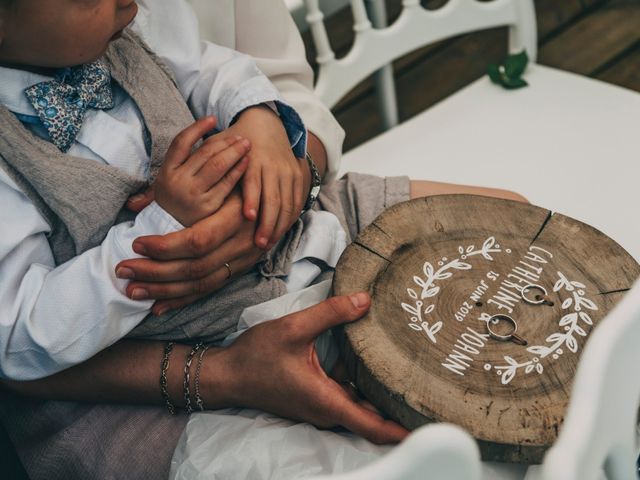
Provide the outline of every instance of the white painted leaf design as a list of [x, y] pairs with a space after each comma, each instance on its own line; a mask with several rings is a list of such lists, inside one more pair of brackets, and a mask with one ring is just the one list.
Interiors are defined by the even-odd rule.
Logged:
[[443, 322], [441, 321], [437, 321], [439, 322], [434, 323], [430, 330], [433, 335], [437, 334], [442, 328], [443, 324]]
[[514, 377], [516, 373], [516, 369], [512, 368], [505, 371], [502, 376], [501, 381], [502, 384], [505, 385], [511, 382], [511, 381]]
[[563, 279], [561, 277], [554, 285], [553, 290], [554, 292], [558, 292], [559, 291], [563, 288], [565, 284]]
[[585, 307], [591, 310], [598, 310], [598, 309], [594, 302], [591, 300], [584, 297], [580, 299], [580, 306]]
[[564, 337], [565, 336], [561, 333], [554, 333], [547, 337], [546, 340], [547, 342], [552, 343], [563, 339]]
[[435, 304], [434, 304], [427, 306], [427, 307], [424, 311], [425, 314], [430, 314], [435, 308]]
[[534, 364], [529, 364], [525, 369], [525, 373], [528, 374], [532, 372], [534, 370], [535, 366]]
[[562, 318], [559, 323], [559, 326], [565, 326], [577, 320], [579, 314], [575, 313], [571, 313], [562, 317]]
[[517, 361], [510, 356], [504, 356], [504, 360], [510, 365], [517, 365]]
[[549, 354], [549, 348], [545, 346], [541, 346], [537, 345], [539, 346], [534, 346], [527, 348], [527, 351], [534, 354], [539, 356], [544, 357]]
[[407, 325], [412, 329], [416, 331], [422, 331], [422, 327], [420, 325], [412, 323], [411, 323]]
[[410, 297], [417, 300], [418, 296], [414, 289], [408, 288], [407, 287], [407, 292]]
[[567, 347], [571, 352], [576, 353], [578, 349], [578, 345], [576, 339], [572, 336], [568, 336], [565, 343]]
[[573, 301], [574, 300], [570, 297], [569, 297], [563, 301], [562, 305], [562, 309], [567, 309], [572, 305]]
[[586, 331], [579, 326], [576, 325], [574, 328], [574, 332], [583, 337], [587, 335]]
[[475, 247], [474, 245], [470, 245], [468, 248], [467, 246], [466, 253], [470, 253], [474, 251]]
[[405, 303], [402, 303], [401, 306], [403, 309], [404, 310], [412, 315], [417, 316], [419, 315], [419, 312], [414, 305]]
[[487, 238], [483, 244], [483, 249], [488, 249], [492, 247], [495, 243], [496, 240], [495, 237], [491, 236], [492, 237]]
[[575, 287], [581, 289], [586, 288], [586, 285], [580, 282], [576, 281], [572, 281], [571, 284]]
[[585, 323], [589, 325], [593, 325], [593, 322], [591, 318], [588, 314], [584, 312], [580, 312], [579, 315], [581, 320]]
[[452, 272], [442, 272], [435, 277], [436, 280], [442, 280], [450, 278], [453, 274]]
[[425, 287], [427, 286], [426, 282], [420, 277], [418, 276], [414, 276], [413, 279], [416, 284], [417, 285], [424, 288]]
[[543, 365], [541, 363], [537, 363], [535, 368], [538, 373], [541, 374], [543, 373]]
[[421, 297], [422, 299], [426, 298], [430, 298], [433, 297], [439, 293], [440, 289], [440, 287], [436, 286], [431, 287], [433, 288], [427, 289], [422, 291]]
[[434, 268], [430, 262], [425, 262], [423, 269], [424, 274], [430, 277], [432, 276], [434, 272]]
[[458, 251], [460, 254], [464, 254], [464, 250], [465, 251], [463, 247], [461, 246], [458, 247]]
[[458, 261], [453, 266], [453, 268], [460, 270], [468, 270], [472, 269], [472, 266], [469, 264], [464, 262]]
[[[434, 344], [437, 343], [437, 338], [436, 340], [435, 334], [442, 326], [442, 322], [437, 322], [437, 323], [433, 325], [435, 326], [430, 328], [427, 322], [423, 322], [422, 325], [423, 328], [428, 337]], [[435, 327], [438, 326], [434, 334], [433, 329]], [[437, 325], [440, 324], [439, 326]]]

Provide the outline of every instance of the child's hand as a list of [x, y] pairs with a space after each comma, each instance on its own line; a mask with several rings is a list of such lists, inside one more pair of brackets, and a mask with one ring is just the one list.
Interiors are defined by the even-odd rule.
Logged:
[[248, 159], [246, 155], [250, 149], [250, 141], [234, 134], [223, 138], [212, 136], [194, 151], [194, 146], [204, 135], [215, 127], [216, 120], [212, 117], [207, 117], [197, 121], [177, 135], [168, 150], [163, 164], [153, 186], [156, 202], [183, 225], [190, 226], [218, 210], [247, 169]]
[[279, 117], [269, 108], [264, 105], [247, 109], [240, 116], [235, 124], [220, 134], [224, 139], [226, 135], [241, 135], [251, 140], [252, 149], [248, 169], [242, 180], [243, 200], [243, 215], [249, 220], [255, 220], [260, 212], [259, 224], [255, 237], [255, 244], [261, 248], [271, 248], [293, 224], [299, 216], [306, 200], [310, 184], [307, 162], [296, 158], [292, 152], [286, 132]]

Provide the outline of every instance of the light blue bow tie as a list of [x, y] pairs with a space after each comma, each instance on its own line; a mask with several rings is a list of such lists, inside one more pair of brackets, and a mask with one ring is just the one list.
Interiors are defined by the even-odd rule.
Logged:
[[109, 68], [100, 60], [92, 63], [64, 69], [59, 72], [54, 80], [42, 82], [25, 89], [25, 94], [36, 111], [42, 123], [47, 130], [52, 142], [63, 152], [67, 152], [73, 143], [82, 125], [87, 108], [108, 109], [114, 106], [111, 85], [111, 77]]

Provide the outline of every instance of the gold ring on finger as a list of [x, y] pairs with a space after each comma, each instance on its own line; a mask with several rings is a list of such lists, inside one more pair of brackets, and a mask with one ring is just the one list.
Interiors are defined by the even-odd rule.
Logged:
[[232, 274], [232, 270], [228, 262], [223, 265], [225, 266], [228, 272], [226, 279], [227, 280], [229, 280], [231, 278]]

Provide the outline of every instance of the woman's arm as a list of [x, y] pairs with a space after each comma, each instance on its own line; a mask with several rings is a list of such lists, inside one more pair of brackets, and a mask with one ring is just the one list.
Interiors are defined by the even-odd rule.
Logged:
[[[239, 407], [257, 408], [292, 419], [306, 421], [325, 428], [340, 425], [377, 443], [397, 442], [406, 436], [406, 430], [357, 403], [334, 381], [328, 377], [321, 368], [315, 352], [314, 339], [327, 329], [360, 318], [370, 307], [370, 298], [364, 292], [350, 296], [334, 297], [306, 310], [255, 326], [243, 334], [229, 347], [209, 350], [204, 357], [200, 379], [202, 395], [206, 408]], [[48, 378], [29, 382], [3, 381], [4, 386], [18, 393], [37, 397], [91, 402], [163, 404], [159, 386], [160, 368], [164, 350], [161, 342], [121, 341], [82, 364]], [[175, 345], [167, 369], [168, 389], [171, 400], [177, 406], [184, 406], [183, 385], [185, 357], [191, 348], [185, 345]], [[194, 391], [195, 360], [191, 369], [191, 392]]]

